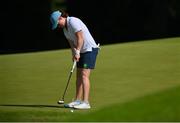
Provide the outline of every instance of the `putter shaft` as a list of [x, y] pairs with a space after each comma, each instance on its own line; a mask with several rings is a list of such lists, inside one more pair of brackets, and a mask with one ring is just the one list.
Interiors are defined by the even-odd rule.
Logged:
[[63, 101], [64, 102], [65, 95], [68, 88], [71, 77], [76, 65], [76, 61], [74, 61], [73, 64], [72, 68], [70, 72], [66, 86], [66, 87], [63, 94], [61, 101], [62, 102]]

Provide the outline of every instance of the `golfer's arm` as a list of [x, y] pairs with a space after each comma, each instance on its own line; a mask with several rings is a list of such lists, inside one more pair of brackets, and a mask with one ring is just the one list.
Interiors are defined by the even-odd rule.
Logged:
[[83, 32], [81, 31], [79, 31], [75, 33], [77, 38], [77, 42], [76, 49], [80, 51], [82, 47], [84, 42], [83, 37]]

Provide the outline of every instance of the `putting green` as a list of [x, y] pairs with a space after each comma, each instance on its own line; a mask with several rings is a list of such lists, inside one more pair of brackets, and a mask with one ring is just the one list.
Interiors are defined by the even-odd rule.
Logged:
[[67, 119], [67, 121], [85, 121], [92, 122], [96, 121], [100, 122], [104, 121], [105, 122], [109, 121], [109, 122], [113, 121], [114, 122], [120, 121], [129, 122], [135, 122], [133, 121], [140, 122], [168, 122], [166, 121], [173, 122], [180, 121], [180, 100], [178, 99], [180, 96], [180, 86], [178, 87], [177, 87], [162, 91], [155, 94], [150, 95], [139, 98], [137, 98], [131, 101], [121, 104], [114, 104], [114, 105], [103, 108], [95, 112], [87, 114], [83, 114], [74, 116], [73, 118]]
[[[122, 105], [145, 96], [155, 94], [162, 91], [179, 86], [180, 84], [180, 38], [171, 38], [167, 39], [163, 39], [137, 42], [125, 43], [112, 45], [102, 46], [97, 59], [96, 69], [91, 73], [91, 89], [90, 100], [92, 108], [91, 110], [83, 111], [75, 111], [71, 114], [70, 109], [66, 109], [56, 104], [57, 100], [62, 96], [72, 64], [70, 50], [61, 50], [41, 52], [6, 55], [1, 55], [0, 58], [0, 113], [0, 121], [66, 121], [74, 117], [78, 121], [77, 115], [95, 113], [117, 104]], [[71, 101], [74, 95], [75, 87], [75, 73], [73, 73], [72, 79], [68, 89], [65, 101], [67, 102]], [[115, 120], [120, 121], [124, 118], [120, 118]], [[107, 121], [111, 120], [111, 116], [109, 116]], [[174, 97], [175, 101], [178, 98]]]

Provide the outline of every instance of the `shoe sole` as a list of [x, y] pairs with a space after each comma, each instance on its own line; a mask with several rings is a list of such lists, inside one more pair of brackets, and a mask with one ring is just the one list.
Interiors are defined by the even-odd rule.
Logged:
[[83, 110], [89, 109], [92, 107], [84, 108], [78, 108], [74, 106], [73, 108], [76, 109], [82, 110], [85, 109]]

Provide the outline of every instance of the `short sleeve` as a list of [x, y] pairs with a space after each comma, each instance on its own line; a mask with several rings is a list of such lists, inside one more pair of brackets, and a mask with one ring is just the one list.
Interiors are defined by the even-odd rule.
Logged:
[[82, 29], [81, 25], [80, 20], [79, 20], [76, 18], [72, 18], [71, 17], [70, 24], [72, 28], [73, 32], [75, 32], [75, 33], [82, 30]]

